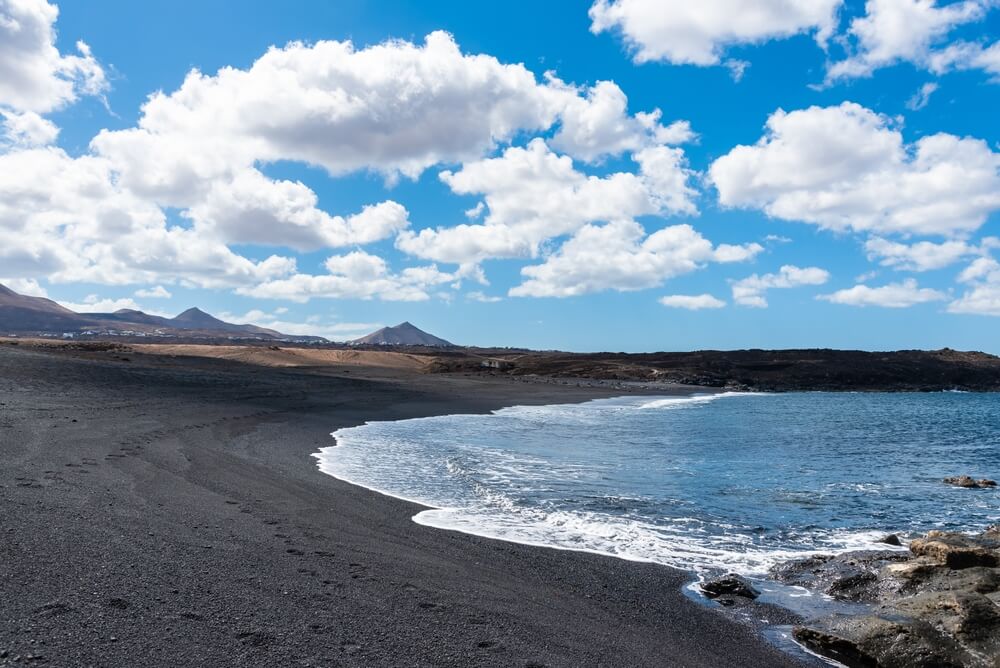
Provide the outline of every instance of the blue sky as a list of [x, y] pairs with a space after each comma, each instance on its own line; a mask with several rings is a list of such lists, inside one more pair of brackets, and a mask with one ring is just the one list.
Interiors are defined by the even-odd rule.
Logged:
[[457, 343], [579, 350], [641, 351], [756, 347], [953, 348], [1000, 351], [1000, 135], [1000, 8], [991, 1], [874, 0], [870, 2], [767, 0], [746, 17], [740, 2], [671, 3], [648, 0], [566, 3], [353, 2], [228, 3], [64, 3], [0, 0], [0, 12], [20, 27], [0, 50], [0, 105], [6, 136], [0, 146], [0, 207], [0, 278], [14, 287], [82, 308], [136, 307], [170, 315], [190, 306], [291, 331], [344, 338], [405, 319]]

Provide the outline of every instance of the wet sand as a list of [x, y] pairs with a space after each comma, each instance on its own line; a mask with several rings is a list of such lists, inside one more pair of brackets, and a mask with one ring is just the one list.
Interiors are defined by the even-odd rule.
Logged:
[[801, 664], [764, 642], [751, 626], [689, 600], [681, 590], [690, 575], [673, 569], [594, 555], [517, 545], [419, 526], [410, 520], [419, 507], [341, 482], [319, 472], [311, 454], [331, 444], [330, 431], [362, 422], [461, 412], [482, 412], [509, 405], [578, 401], [621, 393], [616, 390], [568, 387], [352, 366], [299, 369], [266, 368], [235, 361], [0, 345], [0, 665], [105, 666], [470, 666], [789, 666]]

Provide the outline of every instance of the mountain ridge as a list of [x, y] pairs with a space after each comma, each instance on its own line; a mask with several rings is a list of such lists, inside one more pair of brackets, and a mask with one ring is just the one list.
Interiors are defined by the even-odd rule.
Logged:
[[246, 338], [272, 340], [325, 341], [322, 337], [287, 335], [277, 331], [251, 324], [228, 323], [196, 307], [189, 308], [173, 318], [152, 315], [133, 309], [120, 309], [112, 313], [78, 313], [62, 306], [50, 299], [19, 294], [7, 286], [0, 284], [0, 333], [55, 335], [80, 335], [86, 332], [123, 335], [125, 331], [137, 336], [151, 336], [199, 338]]

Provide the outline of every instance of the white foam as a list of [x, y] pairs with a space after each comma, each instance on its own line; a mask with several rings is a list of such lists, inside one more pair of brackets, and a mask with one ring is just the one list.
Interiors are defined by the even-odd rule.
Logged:
[[[546, 459], [496, 448], [478, 448], [474, 469], [465, 467], [460, 455], [444, 455], [436, 461], [425, 452], [407, 452], [408, 443], [393, 435], [399, 429], [379, 429], [379, 422], [341, 430], [333, 434], [338, 444], [315, 453], [320, 471], [367, 489], [429, 507], [412, 518], [417, 524], [517, 543], [602, 554], [629, 560], [651, 562], [698, 572], [732, 571], [759, 576], [778, 563], [815, 554], [876, 547], [879, 535], [874, 532], [843, 532], [814, 536], [809, 548], [776, 550], [761, 544], [741, 528], [691, 517], [679, 517], [655, 523], [634, 517], [576, 509], [569, 510], [522, 504], [505, 492], [502, 484], [516, 479], [521, 486], [511, 492], [532, 492], [530, 485], [537, 471], [550, 466]], [[599, 406], [606, 410], [670, 410], [737, 396], [769, 396], [764, 394], [735, 392], [690, 397], [634, 398], [594, 402], [589, 409], [584, 405], [518, 407], [494, 412], [543, 427], [562, 422], [575, 426], [603, 420]], [[409, 421], [431, 431], [445, 419], [466, 420], [471, 416], [447, 416]], [[465, 479], [466, 492], [455, 492], [454, 480]], [[569, 467], [559, 475], [569, 479], [576, 473]], [[433, 441], [433, 431], [421, 434], [425, 441]], [[491, 486], [488, 481], [499, 481], [501, 485]], [[621, 502], [644, 500], [620, 498]]]
[[699, 394], [683, 397], [671, 397], [658, 399], [642, 403], [637, 406], [640, 409], [660, 409], [681, 408], [695, 404], [703, 404], [725, 398], [740, 397], [747, 396], [760, 397], [775, 396], [771, 394], [756, 392], [721, 392], [723, 393], [703, 394]]

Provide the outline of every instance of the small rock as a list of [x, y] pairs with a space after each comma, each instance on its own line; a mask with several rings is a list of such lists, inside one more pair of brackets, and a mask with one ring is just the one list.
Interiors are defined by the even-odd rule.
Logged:
[[[736, 574], [728, 574], [726, 576], [702, 583], [699, 587], [705, 596], [711, 599], [716, 599], [723, 596], [737, 596], [750, 599], [756, 599], [760, 594], [747, 580]], [[732, 604], [731, 600], [728, 604]]]
[[894, 546], [901, 546], [902, 544], [900, 539], [897, 534], [889, 534], [877, 540], [877, 542]]
[[984, 478], [977, 480], [967, 475], [947, 477], [942, 482], [951, 485], [964, 488], [990, 488], [998, 486], [996, 481]]

